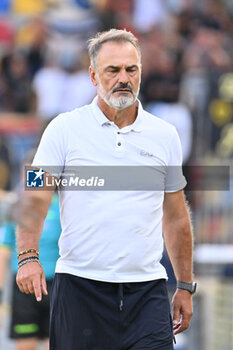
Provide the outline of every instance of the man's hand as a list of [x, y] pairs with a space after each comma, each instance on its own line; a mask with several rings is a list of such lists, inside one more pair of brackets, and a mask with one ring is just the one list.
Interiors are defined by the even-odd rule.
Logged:
[[39, 263], [35, 262], [29, 262], [19, 268], [16, 278], [16, 281], [19, 288], [21, 292], [28, 294], [34, 294], [38, 302], [42, 300], [42, 294], [46, 295], [48, 294], [46, 284], [45, 276], [44, 271], [42, 267]]
[[174, 334], [177, 334], [182, 332], [188, 328], [190, 324], [191, 319], [193, 312], [192, 299], [192, 295], [187, 291], [179, 289], [177, 289], [173, 297], [172, 303], [173, 309], [173, 330]]
[[[42, 190], [44, 191], [25, 191], [23, 195], [21, 196], [18, 223], [16, 231], [18, 253], [23, 252], [31, 248], [39, 250], [39, 242], [43, 229], [44, 223], [53, 195], [53, 191]], [[30, 261], [20, 267], [17, 274], [16, 281], [21, 292], [28, 294], [34, 294], [37, 301], [42, 301], [42, 294], [47, 295], [46, 283], [44, 271], [41, 265], [36, 261]], [[19, 257], [19, 262], [25, 258], [25, 253]], [[31, 257], [36, 256], [27, 253], [26, 257]]]

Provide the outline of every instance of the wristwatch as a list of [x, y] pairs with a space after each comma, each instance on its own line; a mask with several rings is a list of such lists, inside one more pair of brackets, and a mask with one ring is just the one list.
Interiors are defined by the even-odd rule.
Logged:
[[197, 284], [196, 282], [189, 283], [185, 282], [177, 281], [177, 288], [180, 289], [185, 290], [189, 292], [191, 293], [189, 294], [194, 294], [196, 292]]

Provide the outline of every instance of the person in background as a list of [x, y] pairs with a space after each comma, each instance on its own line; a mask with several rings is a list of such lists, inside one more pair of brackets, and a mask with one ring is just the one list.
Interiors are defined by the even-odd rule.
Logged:
[[[40, 258], [43, 264], [48, 290], [48, 295], [44, 298], [42, 303], [37, 303], [35, 299], [32, 295], [27, 295], [20, 292], [15, 281], [15, 275], [17, 274], [18, 266], [16, 247], [16, 238], [15, 233], [16, 225], [12, 222], [6, 222], [2, 227], [2, 232], [0, 240], [0, 298], [3, 294], [5, 286], [5, 277], [9, 259], [12, 260], [10, 264], [13, 275], [13, 279], [11, 309], [10, 336], [15, 342], [17, 350], [36, 350], [40, 340], [44, 340], [44, 349], [49, 350], [49, 315], [50, 307], [49, 294], [54, 276], [55, 266], [57, 260], [59, 256], [58, 243], [58, 239], [61, 233], [61, 227], [60, 222], [58, 194], [54, 193], [52, 200], [44, 225], [43, 232], [40, 243]], [[3, 301], [1, 297], [0, 302], [0, 324], [2, 324], [3, 312]]]
[[4, 111], [20, 113], [30, 113], [33, 109], [33, 92], [32, 90], [30, 72], [26, 54], [22, 51], [16, 49], [12, 54], [8, 55], [3, 62], [1, 78], [0, 82], [2, 87], [1, 92], [2, 108]]

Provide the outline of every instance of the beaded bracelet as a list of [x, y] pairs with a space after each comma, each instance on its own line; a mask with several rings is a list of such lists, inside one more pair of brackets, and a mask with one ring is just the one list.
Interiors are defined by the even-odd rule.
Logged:
[[24, 259], [18, 263], [18, 268], [19, 268], [26, 264], [27, 263], [32, 262], [36, 262], [40, 264], [40, 262], [38, 258], [39, 257], [29, 257]]
[[39, 251], [35, 249], [31, 248], [33, 249], [28, 249], [21, 252], [17, 255], [18, 260], [20, 256], [30, 253], [34, 253], [38, 255], [36, 256], [39, 256]]

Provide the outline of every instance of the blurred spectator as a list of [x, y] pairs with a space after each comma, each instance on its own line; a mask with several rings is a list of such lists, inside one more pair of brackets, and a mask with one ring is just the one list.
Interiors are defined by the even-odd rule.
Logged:
[[102, 24], [102, 30], [107, 30], [114, 27], [119, 29], [124, 28], [128, 30], [131, 29], [132, 33], [135, 30], [132, 23], [132, 17], [134, 2], [133, 0], [117, 0], [119, 1], [111, 0], [106, 0], [99, 4], [98, 5], [98, 1], [95, 1], [97, 8], [99, 11], [99, 16], [101, 20]]
[[43, 66], [44, 60], [44, 56], [46, 52], [46, 44], [48, 33], [47, 25], [43, 19], [39, 17], [35, 17], [30, 20], [25, 22], [18, 30], [15, 39], [16, 45], [23, 48], [26, 53], [31, 77], [33, 77], [36, 72]]
[[[94, 91], [89, 82], [88, 74], [80, 67], [81, 55], [86, 46], [86, 40], [96, 31], [113, 27], [130, 29], [139, 39], [143, 54], [142, 58], [143, 64], [141, 97], [146, 104], [164, 103], [169, 106], [182, 103], [191, 111], [194, 122], [194, 140], [202, 139], [193, 144], [195, 156], [205, 154], [210, 150], [215, 152], [215, 146], [221, 138], [223, 128], [231, 121], [231, 113], [221, 119], [222, 106], [230, 111], [232, 101], [225, 102], [225, 98], [219, 88], [221, 77], [232, 72], [233, 39], [233, 8], [230, 0], [206, 0], [199, 2], [192, 0], [97, 0], [74, 0], [64, 1], [60, 0], [32, 1], [18, 0], [11, 3], [11, 18], [0, 18], [0, 47], [1, 69], [4, 82], [0, 78], [0, 107], [2, 111], [33, 111], [34, 101], [28, 102], [30, 78], [34, 78], [32, 87], [37, 98], [36, 108], [38, 115], [47, 122], [60, 112], [78, 107], [82, 103], [90, 101]], [[10, 57], [15, 55], [9, 51], [14, 39], [27, 60], [29, 85], [25, 76], [18, 79], [9, 79]], [[177, 87], [180, 92], [179, 97], [175, 100], [170, 99]], [[13, 93], [13, 101], [20, 101], [20, 106], [8, 103]], [[1, 3], [3, 11], [7, 11], [7, 0]], [[203, 129], [207, 131], [208, 137], [203, 137]], [[85, 101], [83, 91], [89, 92]], [[220, 104], [215, 103], [215, 99], [221, 99]], [[40, 13], [47, 13], [43, 20]], [[51, 63], [46, 59], [51, 54]], [[163, 112], [167, 113], [163, 107]]]
[[33, 88], [36, 98], [36, 111], [38, 115], [42, 120], [47, 122], [53, 118], [61, 112], [61, 102], [63, 98], [63, 93], [66, 81], [66, 73], [63, 69], [59, 67], [54, 56], [49, 54], [45, 59], [46, 65], [38, 70], [34, 77], [33, 82]]
[[224, 37], [224, 33], [218, 30], [200, 27], [195, 32], [193, 36], [193, 40], [188, 44], [184, 53], [184, 68], [190, 68], [194, 66], [199, 67], [208, 68], [212, 70], [213, 68], [217, 71], [223, 69], [229, 69], [232, 63], [231, 58], [231, 54], [232, 48], [228, 46], [227, 42]]
[[181, 142], [183, 157], [183, 164], [186, 164], [190, 158], [191, 154], [192, 144], [193, 133], [192, 126], [192, 117], [187, 107], [179, 102], [167, 103], [160, 102], [151, 104], [147, 108], [149, 112], [162, 119], [170, 123], [175, 126], [179, 135]]
[[9, 111], [21, 113], [27, 113], [31, 111], [32, 105], [32, 93], [31, 82], [28, 64], [26, 56], [21, 51], [16, 51], [9, 55], [4, 57], [2, 64], [2, 70], [1, 93], [1, 99], [2, 109], [5, 111]]
[[222, 2], [218, 1], [206, 0], [203, 5], [202, 15], [201, 17], [203, 20], [202, 24], [210, 28], [220, 30], [228, 30], [229, 28], [231, 19], [226, 8], [224, 7]]
[[10, 161], [9, 152], [5, 144], [4, 145], [4, 140], [2, 136], [0, 134], [0, 191], [3, 190], [9, 190], [10, 186]]
[[42, 68], [36, 73], [33, 81], [33, 85], [37, 100], [37, 112], [40, 118], [45, 121], [49, 121], [59, 113], [74, 109], [91, 102], [96, 93], [96, 89], [91, 82], [88, 70], [89, 65], [89, 61], [86, 53], [82, 53], [79, 58], [64, 56], [56, 58], [52, 54], [50, 57], [50, 64]]
[[86, 40], [94, 33], [99, 30], [100, 22], [98, 17], [97, 17], [93, 6], [85, 8], [72, 4], [72, 1], [60, 1], [60, 6], [54, 8], [53, 10], [49, 11], [46, 18], [48, 26], [47, 45], [49, 50], [56, 54], [56, 56], [73, 57], [77, 57], [82, 52], [86, 45]]
[[166, 19], [167, 13], [166, 3], [162, 0], [135, 0], [134, 2], [133, 21], [134, 24], [136, 29], [141, 33], [147, 32], [151, 30], [154, 26], [158, 24], [162, 24]]
[[[148, 70], [142, 84], [141, 92], [143, 100], [147, 105], [147, 109], [156, 116], [174, 125], [177, 130], [181, 140], [183, 155], [183, 163], [186, 164], [190, 157], [192, 144], [193, 133], [192, 126], [192, 117], [190, 112], [186, 106], [179, 101], [179, 88], [180, 76], [178, 68], [176, 52], [173, 52], [173, 57], [169, 52], [170, 48], [168, 47], [162, 50], [154, 45], [152, 50], [157, 50], [157, 56], [156, 66], [152, 71]], [[166, 41], [160, 41], [163, 46]], [[178, 50], [174, 45], [174, 51]], [[151, 60], [149, 56], [147, 60]]]
[[91, 82], [88, 70], [89, 64], [89, 60], [86, 52], [82, 54], [82, 62], [78, 64], [78, 63], [74, 64], [73, 69], [69, 72], [67, 74], [66, 80], [64, 86], [63, 93], [63, 97], [61, 103], [61, 108], [64, 112], [69, 111], [82, 106], [88, 104], [92, 101], [96, 94], [96, 89]]

